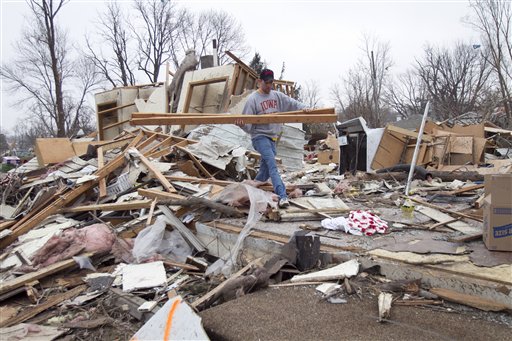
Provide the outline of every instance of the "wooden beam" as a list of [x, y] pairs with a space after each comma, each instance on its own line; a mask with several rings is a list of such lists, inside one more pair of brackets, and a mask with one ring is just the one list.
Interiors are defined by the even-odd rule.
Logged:
[[263, 115], [232, 115], [204, 116], [196, 116], [178, 117], [176, 116], [165, 118], [131, 119], [130, 124], [135, 126], [140, 125], [188, 125], [211, 124], [235, 124], [236, 119], [243, 119], [245, 124], [258, 124], [281, 123], [336, 123], [336, 115], [332, 114], [323, 115], [319, 114], [287, 115], [277, 115], [273, 114]]
[[[40, 269], [37, 271], [26, 274], [4, 282], [0, 286], [0, 294], [2, 294], [23, 286], [28, 283], [41, 279], [66, 269], [74, 268], [77, 265], [74, 259], [68, 259], [50, 265]], [[90, 253], [81, 256], [91, 256]]]
[[167, 115], [159, 117], [155, 116], [147, 118], [135, 118], [131, 120], [131, 125], [179, 125], [183, 124], [187, 125], [198, 124], [234, 124], [237, 119], [243, 119], [246, 124], [286, 123], [334, 123], [338, 119], [333, 108], [316, 109], [309, 112], [299, 111], [295, 111], [262, 115], [247, 115], [225, 114], [197, 115]]
[[103, 127], [102, 128], [103, 131], [107, 130], [107, 129], [115, 127], [123, 124], [131, 122], [130, 121], [130, 119], [125, 119], [127, 120], [120, 121], [107, 125]]
[[17, 221], [15, 220], [6, 220], [1, 222], [0, 223], [0, 231], [4, 231], [3, 230], [8, 228], [16, 224]]
[[[107, 194], [106, 182], [106, 178], [102, 178], [99, 182], [99, 198], [104, 198]], [[104, 167], [104, 160], [103, 147], [99, 147], [97, 150], [97, 155], [98, 169], [100, 169]]]
[[157, 134], [153, 133], [145, 140], [138, 145], [137, 144], [137, 149], [142, 152], [144, 148], [145, 148], [149, 145], [154, 141], [157, 139]]
[[60, 210], [59, 212], [66, 213], [86, 212], [99, 210], [102, 211], [120, 211], [133, 210], [145, 208], [149, 208], [153, 200], [147, 199], [145, 200], [135, 200], [127, 202], [88, 205], [66, 208]]
[[112, 112], [113, 111], [121, 109], [135, 105], [135, 103], [131, 103], [129, 104], [123, 105], [111, 108], [106, 109], [98, 112], [97, 114], [99, 115]]

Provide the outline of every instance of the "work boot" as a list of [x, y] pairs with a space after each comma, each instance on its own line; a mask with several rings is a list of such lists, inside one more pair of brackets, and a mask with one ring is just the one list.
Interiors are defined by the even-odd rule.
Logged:
[[279, 208], [285, 208], [289, 206], [290, 204], [287, 198], [280, 198], [278, 204]]

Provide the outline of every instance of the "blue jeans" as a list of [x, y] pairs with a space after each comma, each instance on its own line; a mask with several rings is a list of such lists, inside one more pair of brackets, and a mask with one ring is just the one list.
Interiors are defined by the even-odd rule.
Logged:
[[253, 147], [260, 153], [261, 157], [260, 168], [255, 180], [263, 182], [267, 181], [270, 176], [274, 191], [280, 198], [287, 198], [286, 189], [278, 170], [275, 158], [276, 154], [275, 142], [271, 138], [259, 135], [253, 138], [252, 141]]

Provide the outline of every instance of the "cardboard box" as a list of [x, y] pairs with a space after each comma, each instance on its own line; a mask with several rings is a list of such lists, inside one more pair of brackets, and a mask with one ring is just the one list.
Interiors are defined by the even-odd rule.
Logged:
[[485, 187], [483, 239], [484, 243], [489, 250], [502, 251], [512, 251], [512, 174], [502, 174], [498, 175], [485, 175]]
[[327, 149], [329, 150], [325, 150], [318, 152], [317, 159], [319, 164], [325, 164], [334, 163], [339, 164], [340, 160], [340, 150], [335, 150]]

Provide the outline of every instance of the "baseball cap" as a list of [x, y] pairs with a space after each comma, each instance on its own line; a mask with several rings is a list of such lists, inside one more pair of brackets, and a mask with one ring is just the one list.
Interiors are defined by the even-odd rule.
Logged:
[[260, 79], [266, 82], [269, 81], [274, 80], [274, 74], [272, 70], [268, 69], [263, 69], [260, 74]]

